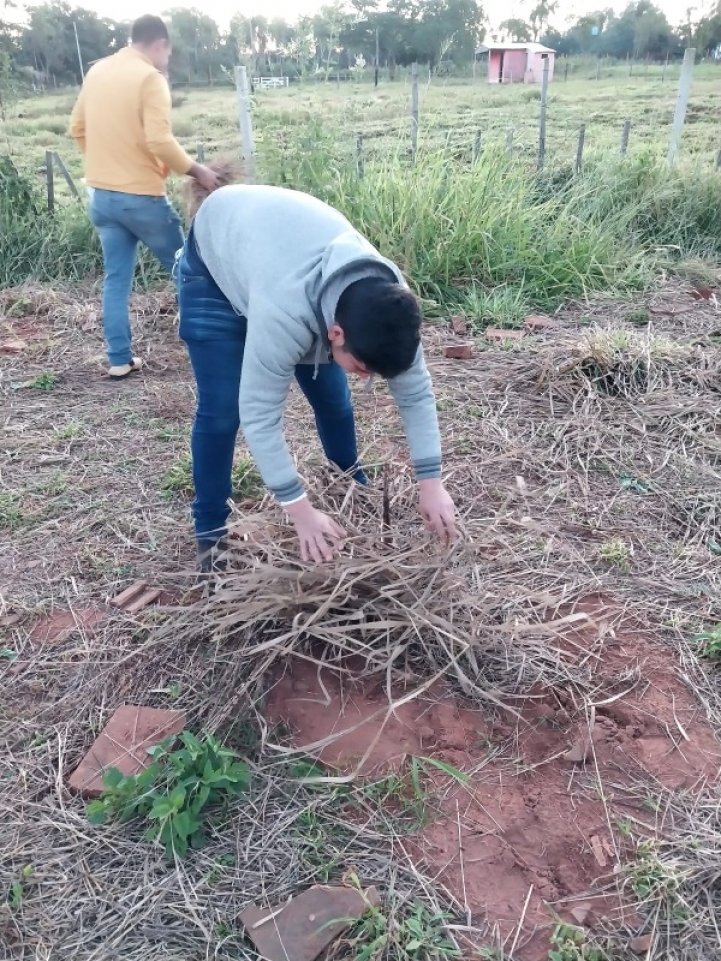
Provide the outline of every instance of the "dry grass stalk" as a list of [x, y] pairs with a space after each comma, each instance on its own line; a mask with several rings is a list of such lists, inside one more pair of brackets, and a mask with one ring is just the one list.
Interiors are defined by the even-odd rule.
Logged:
[[[232, 158], [219, 158], [207, 162], [205, 165], [215, 172], [219, 180], [219, 187], [245, 182], [244, 164], [239, 160]], [[205, 199], [209, 196], [209, 192], [196, 180], [188, 177], [182, 188], [182, 196], [185, 215], [188, 222], [192, 220]]]

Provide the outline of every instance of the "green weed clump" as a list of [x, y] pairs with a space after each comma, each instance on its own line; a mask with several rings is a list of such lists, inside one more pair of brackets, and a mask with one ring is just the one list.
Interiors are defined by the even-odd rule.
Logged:
[[110, 768], [103, 777], [105, 789], [101, 798], [88, 804], [87, 815], [91, 823], [100, 824], [116, 819], [123, 822], [136, 818], [145, 819], [151, 823], [144, 835], [146, 840], [163, 844], [167, 859], [184, 856], [190, 847], [196, 849], [203, 846], [204, 840], [202, 815], [206, 810], [246, 791], [250, 783], [250, 767], [233, 752], [207, 733], [201, 740], [186, 730], [180, 736], [181, 747], [172, 751], [172, 738], [149, 750], [153, 763], [136, 775], [126, 776], [116, 769]]

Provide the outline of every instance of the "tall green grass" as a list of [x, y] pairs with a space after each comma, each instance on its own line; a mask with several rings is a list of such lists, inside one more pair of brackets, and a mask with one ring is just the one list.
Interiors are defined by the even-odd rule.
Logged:
[[415, 168], [402, 156], [366, 161], [361, 179], [353, 164], [334, 154], [334, 145], [316, 130], [272, 158], [275, 181], [307, 190], [337, 207], [388, 256], [399, 263], [422, 293], [444, 307], [491, 300], [508, 302], [510, 313], [520, 314], [524, 307], [552, 308], [570, 297], [582, 297], [599, 290], [629, 291], [651, 283], [656, 272], [687, 258], [721, 260], [721, 174], [699, 167], [671, 168], [660, 158], [647, 154], [627, 159], [606, 156], [592, 157], [580, 176], [567, 166], [538, 173], [500, 152], [486, 152], [475, 165], [452, 162], [442, 153], [423, 153]]
[[[444, 310], [454, 307], [488, 315], [493, 321], [520, 317], [528, 307], [552, 308], [564, 301], [602, 290], [630, 291], [651, 283], [656, 273], [687, 258], [718, 263], [721, 258], [721, 174], [697, 166], [671, 167], [651, 154], [627, 158], [592, 156], [580, 176], [570, 168], [553, 168], [539, 174], [501, 152], [488, 151], [473, 165], [452, 160], [444, 153], [424, 153], [414, 168], [403, 155], [369, 158], [362, 177], [336, 140], [313, 123], [281, 147], [266, 148], [261, 167], [265, 180], [305, 190], [339, 208], [385, 255], [397, 261], [422, 295]], [[18, 216], [16, 204], [0, 201], [0, 285], [15, 284], [28, 280], [73, 281], [100, 272], [99, 246], [83, 209], [75, 204], [48, 217], [38, 197]]]

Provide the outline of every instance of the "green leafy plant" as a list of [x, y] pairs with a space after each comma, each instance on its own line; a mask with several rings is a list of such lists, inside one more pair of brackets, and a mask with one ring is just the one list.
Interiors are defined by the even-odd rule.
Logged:
[[57, 386], [58, 380], [58, 375], [51, 371], [43, 371], [31, 382], [29, 386], [34, 389], [48, 392], [53, 390]]
[[630, 475], [623, 474], [619, 479], [621, 487], [632, 492], [642, 494], [646, 494], [650, 493], [651, 489], [647, 483], [636, 478]]
[[694, 636], [694, 641], [697, 647], [698, 656], [713, 662], [721, 662], [721, 622], [706, 631], [699, 633]]
[[235, 500], [253, 500], [262, 498], [265, 490], [262, 480], [250, 456], [244, 456], [233, 466], [232, 475], [232, 492]]
[[584, 930], [581, 928], [563, 923], [557, 924], [551, 937], [551, 947], [548, 953], [548, 961], [603, 961], [607, 957], [603, 950], [597, 946], [588, 944]]
[[599, 548], [598, 553], [599, 558], [614, 566], [624, 573], [628, 573], [630, 569], [631, 548], [621, 539], [615, 539], [605, 543]]
[[380, 908], [370, 907], [368, 911], [351, 929], [347, 936], [347, 943], [352, 948], [355, 961], [379, 961], [383, 958], [392, 957], [398, 961], [446, 961], [461, 957], [461, 952], [447, 933], [448, 914], [430, 911], [420, 900], [412, 904], [408, 913], [400, 916], [384, 913]]
[[22, 870], [19, 878], [14, 879], [11, 883], [7, 894], [6, 901], [11, 911], [17, 911], [21, 909], [25, 893], [25, 888], [28, 881], [34, 874], [34, 868], [30, 865], [25, 865]]
[[0, 493], [0, 529], [15, 530], [21, 523], [23, 519], [20, 496], [16, 492], [10, 491]]
[[182, 746], [172, 751], [173, 738], [149, 750], [153, 762], [140, 773], [127, 777], [116, 769], [110, 768], [103, 778], [105, 789], [101, 798], [88, 804], [87, 815], [91, 823], [101, 824], [114, 818], [124, 823], [134, 818], [145, 818], [151, 823], [144, 835], [145, 840], [162, 843], [168, 858], [183, 857], [190, 847], [199, 849], [204, 843], [202, 815], [205, 810], [247, 790], [250, 783], [250, 767], [235, 754], [208, 733], [202, 739], [185, 730], [179, 737]]
[[169, 498], [176, 494], [191, 494], [194, 489], [192, 474], [192, 462], [189, 454], [183, 454], [170, 465], [166, 471], [161, 482], [161, 492], [164, 497]]

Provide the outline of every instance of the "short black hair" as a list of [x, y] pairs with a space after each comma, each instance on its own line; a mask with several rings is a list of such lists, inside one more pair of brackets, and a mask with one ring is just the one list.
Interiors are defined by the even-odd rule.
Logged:
[[353, 282], [343, 292], [338, 301], [335, 320], [343, 331], [345, 338], [345, 349], [371, 372], [385, 378], [395, 377], [409, 369], [413, 363], [419, 347], [422, 316], [417, 299], [407, 288], [387, 278], [367, 278]]
[[170, 41], [169, 32], [167, 26], [160, 17], [152, 15], [144, 15], [137, 19], [133, 24], [131, 30], [131, 43], [146, 46], [148, 46], [160, 40]]

